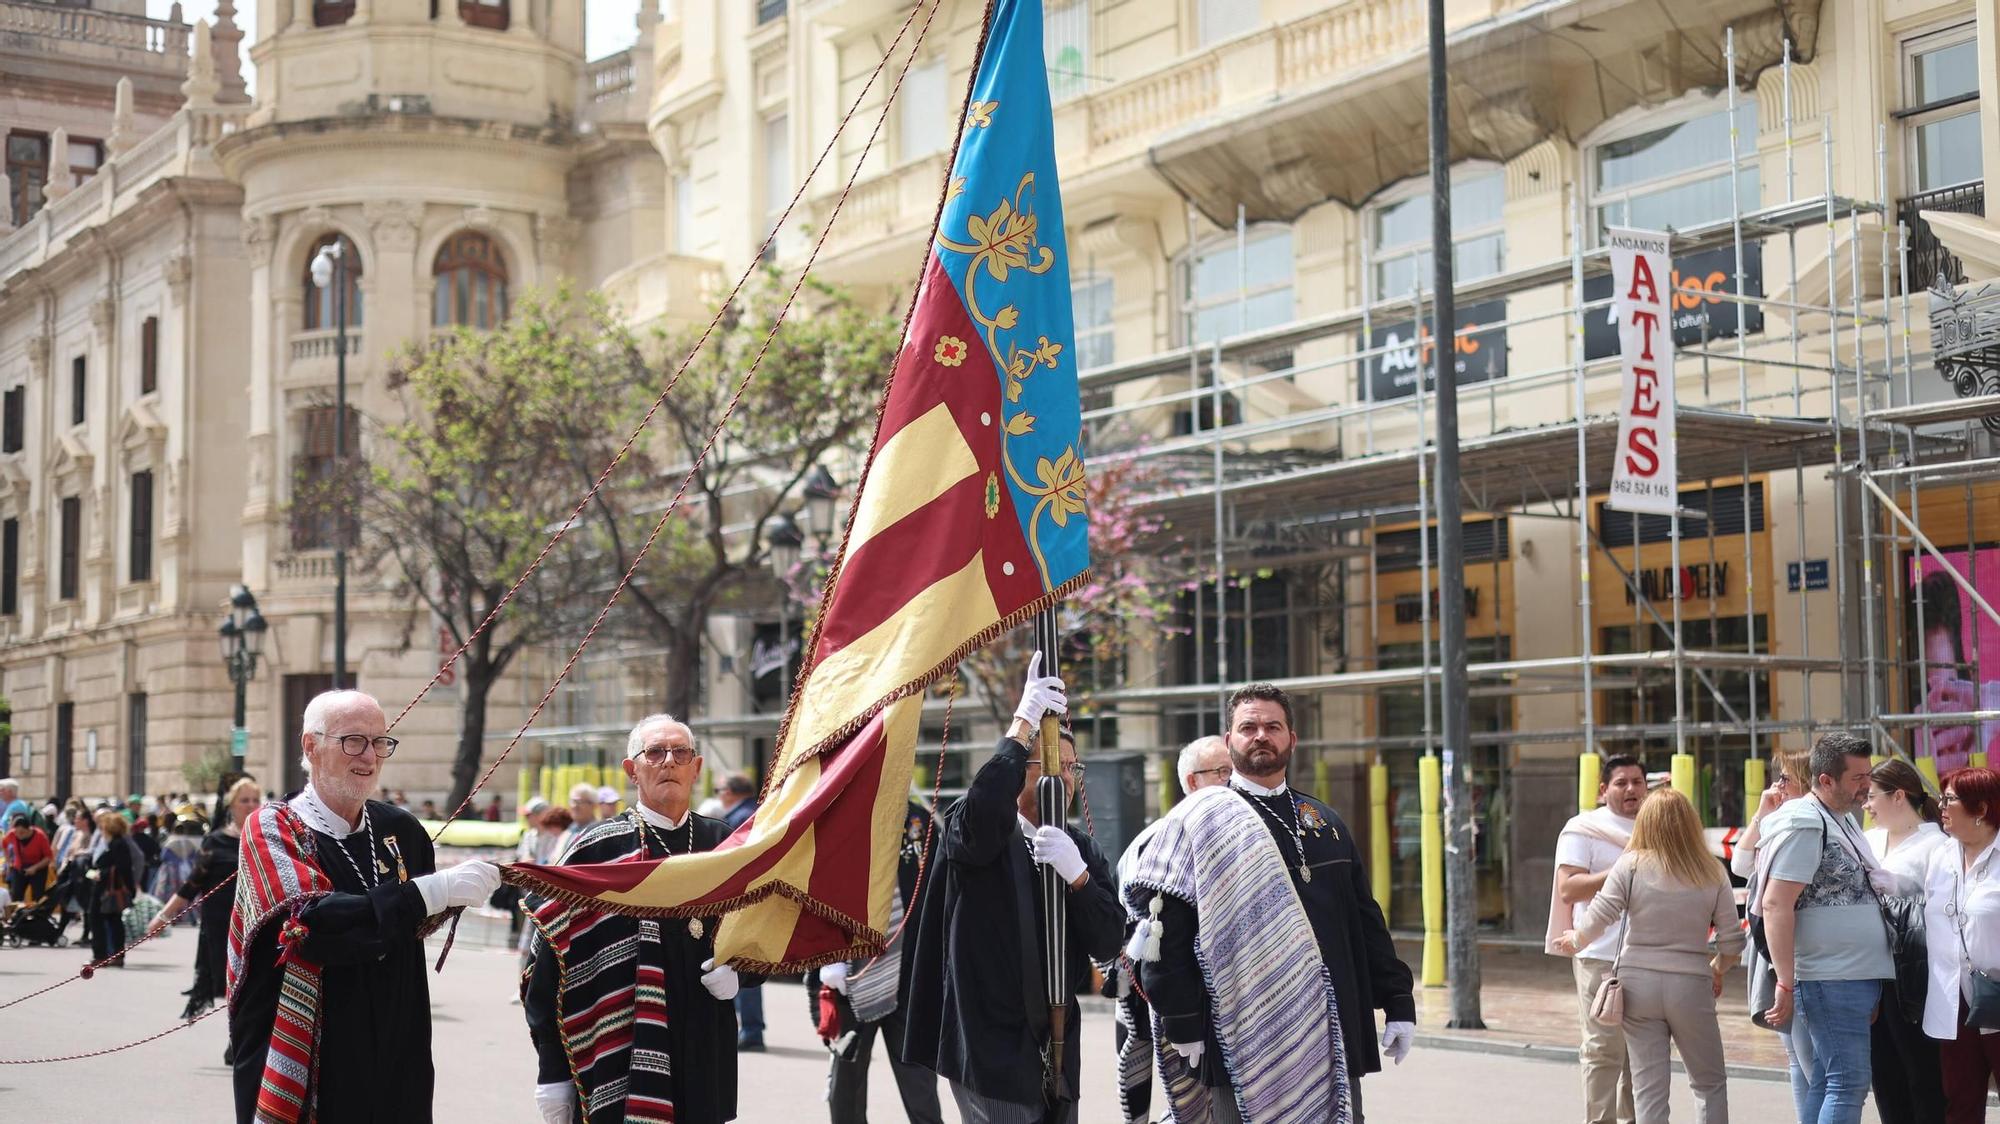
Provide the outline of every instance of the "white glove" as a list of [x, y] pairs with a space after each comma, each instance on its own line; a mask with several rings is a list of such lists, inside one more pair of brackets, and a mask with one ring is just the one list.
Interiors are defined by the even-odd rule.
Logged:
[[717, 967], [713, 959], [702, 962], [703, 975], [699, 978], [702, 985], [716, 999], [722, 1001], [732, 1001], [740, 989], [740, 983], [736, 969], [727, 965]]
[[1870, 867], [1868, 874], [1869, 881], [1872, 888], [1877, 895], [1885, 897], [1896, 896], [1898, 887], [1897, 879], [1894, 873], [1882, 867]]
[[1415, 1024], [1401, 1021], [1388, 1021], [1385, 1026], [1381, 1045], [1383, 1054], [1390, 1057], [1398, 1066], [1409, 1052], [1414, 1040]]
[[573, 1109], [575, 1094], [573, 1085], [567, 1082], [538, 1084], [535, 1089], [535, 1104], [543, 1124], [570, 1124], [574, 1118]]
[[849, 967], [846, 962], [835, 962], [824, 966], [820, 970], [820, 979], [822, 984], [838, 993], [847, 994]]
[[1086, 872], [1087, 868], [1075, 842], [1063, 829], [1050, 825], [1043, 825], [1037, 828], [1032, 839], [1031, 852], [1035, 862], [1052, 867], [1066, 883], [1073, 883]]
[[1181, 1056], [1190, 1070], [1197, 1070], [1205, 1047], [1204, 1042], [1184, 1043], [1169, 1043], [1169, 1048]]
[[1060, 677], [1040, 675], [1042, 655], [1038, 650], [1031, 659], [1020, 702], [1013, 716], [1031, 725], [1037, 725], [1045, 713], [1063, 715], [1067, 712], [1066, 689]]
[[501, 884], [501, 872], [495, 864], [483, 861], [466, 861], [445, 870], [420, 876], [413, 880], [423, 898], [427, 913], [435, 914], [452, 907], [476, 907], [484, 904]]

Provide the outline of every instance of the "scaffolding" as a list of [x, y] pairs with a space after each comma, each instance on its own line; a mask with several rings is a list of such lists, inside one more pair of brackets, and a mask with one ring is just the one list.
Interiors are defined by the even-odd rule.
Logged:
[[[1573, 719], [1473, 730], [1467, 750], [1570, 745], [1580, 754], [1671, 749], [1677, 773], [1693, 746], [1727, 740], [1744, 765], [1736, 794], [1711, 760], [1702, 811], [1713, 824], [1739, 823], [1760, 789], [1763, 756], [1832, 728], [1865, 731], [1878, 753], [1927, 760], [1930, 730], [2000, 722], [2000, 701], [1953, 713], [1933, 712], [1921, 696], [1931, 671], [1918, 559], [1930, 559], [1995, 628], [2000, 616], [1975, 587], [1980, 555], [1975, 489], [2000, 479], [1990, 428], [2000, 424], [2000, 392], [1971, 397], [1917, 371], [1930, 363], [1913, 335], [1912, 230], [1889, 199], [1887, 129], [1877, 125], [1872, 200], [1835, 193], [1833, 120], [1818, 120], [1819, 193], [1801, 194], [1790, 44], [1781, 62], [1782, 202], [1746, 206], [1740, 187], [1748, 153], [1737, 138], [1737, 57], [1733, 31], [1726, 38], [1729, 216], [1672, 232], [1673, 255], [1727, 254], [1728, 291], [1683, 284], [1677, 292], [1729, 311], [1734, 327], [1676, 346], [1677, 443], [1684, 507], [1667, 521], [1670, 585], [1641, 572], [1649, 526], [1636, 516], [1610, 521], [1599, 504], [1610, 484], [1620, 372], [1617, 350], [1592, 355], [1588, 328], [1612, 303], [1588, 289], [1610, 271], [1580, 184], [1567, 187], [1568, 253], [1458, 284], [1458, 307], [1507, 301], [1503, 319], [1459, 329], [1460, 340], [1561, 337], [1560, 360], [1460, 387], [1462, 495], [1468, 521], [1493, 521], [1489, 564], [1495, 590], [1510, 556], [1500, 520], [1562, 526], [1574, 539], [1575, 625], [1570, 652], [1518, 657], [1494, 619], [1486, 651], [1467, 666], [1474, 698], [1512, 708], [1525, 699], [1574, 699]], [[1193, 576], [1187, 625], [1192, 661], [1171, 681], [1072, 684], [1086, 708], [1085, 747], [1140, 751], [1156, 762], [1161, 806], [1173, 801], [1174, 724], [1213, 733], [1229, 688], [1258, 673], [1255, 624], [1261, 614], [1332, 616], [1304, 645], [1291, 636], [1278, 683], [1319, 713], [1299, 749], [1323, 798], [1330, 765], [1365, 766], [1379, 814], [1391, 757], [1439, 755], [1431, 502], [1433, 409], [1424, 376], [1405, 394], [1377, 397], [1379, 366], [1410, 341], [1374, 342], [1379, 327], [1427, 323], [1427, 293], [1376, 293], [1376, 251], [1361, 221], [1359, 305], [1267, 328], [1199, 339], [1192, 262], [1200, 219], [1188, 207], [1181, 346], [1080, 373], [1092, 460], [1143, 460], [1173, 483], [1134, 502], [1172, 522], [1180, 572]], [[1832, 536], [1824, 571], [1836, 627], [1815, 636], [1807, 509], [1808, 481], [1830, 481]], [[1383, 589], [1393, 564], [1417, 572], [1414, 658], [1384, 659], [1382, 613], [1410, 602]], [[1690, 614], [1688, 554], [1711, 573], [1741, 565], [1741, 613]], [[1968, 575], [1924, 531], [1926, 498], [1945, 486], [1959, 489]], [[1322, 597], [1261, 608], [1245, 575], [1263, 569], [1309, 574]], [[770, 736], [777, 712], [695, 719], [703, 738]], [[589, 745], [623, 737], [622, 713], [609, 720], [535, 730], [530, 738]], [[1238, 327], [1250, 324], [1249, 227], [1239, 206], [1234, 231]], [[1796, 635], [1776, 635], [1777, 576], [1788, 553], [1797, 571]], [[1791, 479], [1791, 541], [1780, 546], [1767, 482]], [[1751, 256], [1783, 259], [1782, 297], [1748, 281]], [[1593, 576], [1610, 574], [1624, 591], [1629, 614], [1594, 599]], [[1415, 567], [1384, 557], [1383, 541], [1414, 528]], [[1416, 701], [1409, 728], [1386, 731], [1388, 699], [1401, 705]], [[959, 721], [950, 751], [974, 753], [983, 734]], [[1387, 862], [1381, 814], [1372, 817], [1378, 867]], [[1145, 443], [1107, 452], [1132, 432], [1155, 435]], [[1260, 414], [1248, 407], [1260, 397], [1287, 405]], [[1982, 684], [1976, 642], [1966, 670]], [[1342, 730], [1327, 715], [1340, 706], [1351, 720]], [[1742, 539], [1726, 559], [1717, 540]], [[1314, 396], [1312, 384], [1353, 389]]]

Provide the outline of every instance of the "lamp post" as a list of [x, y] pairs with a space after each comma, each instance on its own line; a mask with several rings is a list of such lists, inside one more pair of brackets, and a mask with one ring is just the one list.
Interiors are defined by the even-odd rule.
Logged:
[[789, 593], [788, 578], [799, 561], [804, 538], [796, 521], [789, 514], [779, 513], [765, 532], [769, 565], [780, 586], [779, 620], [780, 686], [781, 694], [788, 695], [790, 682], [789, 633]]
[[245, 585], [232, 586], [229, 613], [218, 630], [220, 654], [234, 688], [234, 722], [231, 748], [234, 771], [242, 774], [247, 746], [247, 685], [254, 677], [268, 624], [259, 611], [254, 597]]
[[834, 528], [836, 503], [840, 494], [840, 487], [825, 466], [816, 464], [804, 479], [805, 514], [820, 551], [824, 554]]
[[[317, 253], [310, 267], [314, 285], [323, 292], [332, 284], [336, 331], [336, 408], [334, 418], [334, 454], [337, 466], [344, 469], [347, 452], [347, 390], [346, 365], [348, 316], [347, 301], [347, 267], [343, 250], [344, 238], [336, 237]], [[344, 495], [335, 530], [335, 552], [334, 659], [333, 686], [337, 689], [347, 687], [346, 648], [347, 624], [346, 618], [348, 514]], [[336, 472], [336, 479], [344, 478]]]

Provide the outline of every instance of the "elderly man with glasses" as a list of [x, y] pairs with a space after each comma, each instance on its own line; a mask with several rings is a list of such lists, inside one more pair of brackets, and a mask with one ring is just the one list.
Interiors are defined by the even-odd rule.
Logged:
[[[762, 981], [713, 964], [716, 918], [637, 918], [604, 914], [530, 893], [526, 904], [537, 931], [532, 968], [523, 980], [523, 1005], [539, 1061], [535, 1104], [542, 1120], [555, 1124], [591, 1120], [673, 1120], [681, 1124], [715, 1124], [735, 1118], [737, 1094], [736, 1024], [732, 1001], [741, 986]], [[607, 863], [712, 850], [730, 834], [726, 824], [694, 813], [691, 800], [703, 763], [690, 727], [670, 715], [643, 718], [630, 732], [623, 769], [639, 795], [634, 807], [622, 814], [601, 819], [579, 835], [561, 861], [565, 864]]]
[[482, 904], [501, 882], [496, 866], [469, 861], [437, 872], [431, 842], [412, 813], [374, 799], [382, 768], [398, 748], [378, 701], [356, 690], [319, 694], [305, 709], [301, 739], [308, 784], [291, 800], [259, 807], [244, 823], [227, 961], [235, 1114], [237, 1121], [364, 1120], [430, 1121], [434, 1078], [424, 937], [442, 923], [448, 910]]

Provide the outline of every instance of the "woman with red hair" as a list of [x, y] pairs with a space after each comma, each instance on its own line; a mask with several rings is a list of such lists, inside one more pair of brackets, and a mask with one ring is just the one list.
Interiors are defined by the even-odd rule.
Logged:
[[1957, 845], [1940, 847], [1932, 856], [1926, 878], [1926, 925], [1931, 977], [1924, 1014], [1924, 1031], [1938, 1041], [1948, 1124], [1977, 1124], [1984, 1119], [1987, 1090], [2000, 1072], [2000, 1018], [1973, 1020], [1967, 1001], [1977, 988], [1990, 988], [2000, 981], [2000, 843], [2000, 774], [1989, 768], [1966, 768], [1948, 776], [1940, 802], [1943, 829]]

